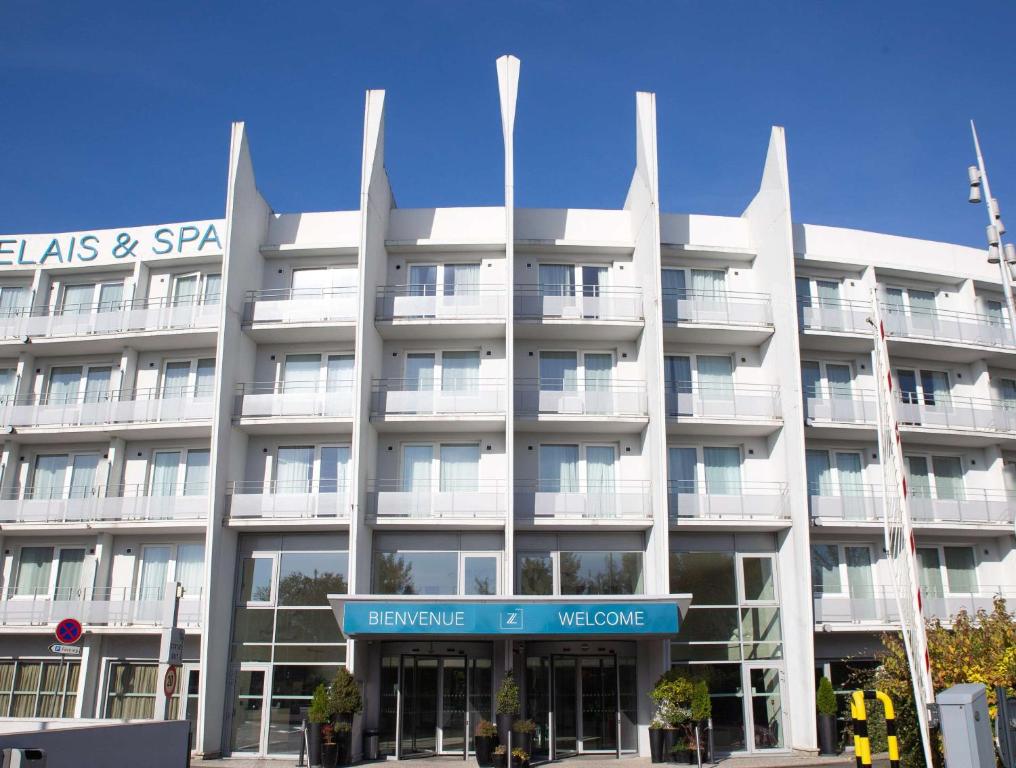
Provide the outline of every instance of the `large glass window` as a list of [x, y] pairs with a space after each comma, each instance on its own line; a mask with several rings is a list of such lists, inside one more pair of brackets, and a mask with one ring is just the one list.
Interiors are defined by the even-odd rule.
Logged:
[[523, 553], [519, 555], [518, 590], [521, 595], [552, 595], [554, 587], [553, 580], [553, 562], [550, 553]]
[[560, 581], [560, 594], [565, 595], [590, 595], [641, 594], [643, 590], [642, 575], [642, 552], [569, 552], [561, 551], [559, 555]]
[[374, 593], [379, 594], [438, 595], [453, 595], [458, 593], [458, 552], [376, 552], [374, 558]]
[[74, 716], [80, 665], [79, 661], [49, 661], [26, 659], [0, 659], [0, 717], [35, 718], [69, 718]]

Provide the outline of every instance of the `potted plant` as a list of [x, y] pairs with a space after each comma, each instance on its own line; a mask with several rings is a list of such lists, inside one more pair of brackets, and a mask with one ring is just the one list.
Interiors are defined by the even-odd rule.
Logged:
[[512, 755], [511, 764], [512, 768], [529, 768], [529, 759], [530, 757], [528, 752], [520, 748], [516, 748], [512, 750]]
[[520, 697], [519, 688], [512, 672], [507, 671], [498, 690], [496, 700], [497, 726], [500, 743], [507, 746], [512, 723], [520, 711]]
[[337, 748], [337, 760], [336, 765], [341, 766], [347, 766], [351, 764], [352, 760], [351, 754], [352, 730], [352, 724], [346, 721], [341, 720], [334, 723], [334, 736]]
[[669, 726], [657, 713], [650, 722], [649, 729], [649, 734], [652, 763], [661, 763], [665, 761], [664, 744], [666, 730]]
[[495, 768], [506, 768], [507, 754], [507, 747], [503, 744], [499, 744], [494, 750], [493, 754], [494, 764]]
[[709, 747], [709, 741], [706, 737], [708, 725], [712, 712], [712, 705], [707, 682], [699, 679], [693, 686], [690, 702], [691, 717], [696, 749], [705, 763], [712, 758]]
[[687, 726], [691, 718], [690, 701], [694, 684], [675, 669], [662, 674], [649, 695], [657, 706], [657, 716], [663, 729], [662, 746], [662, 756], [673, 761], [677, 744], [685, 744], [687, 740]]
[[362, 696], [359, 685], [351, 673], [344, 666], [339, 668], [329, 688], [329, 701], [332, 712], [339, 718], [336, 724], [336, 734], [339, 751], [339, 765], [349, 765], [352, 760], [352, 721], [354, 716], [362, 711]]
[[689, 762], [690, 751], [686, 740], [683, 735], [677, 734], [674, 738], [669, 754], [671, 763], [684, 763]]
[[516, 746], [528, 754], [531, 754], [533, 737], [536, 730], [536, 725], [534, 721], [530, 719], [517, 720], [512, 724], [513, 738], [513, 746]]
[[310, 724], [308, 731], [308, 762], [311, 768], [320, 768], [321, 762], [322, 726], [330, 721], [333, 713], [331, 712], [327, 687], [323, 683], [318, 685], [313, 694], [308, 711], [308, 720]]
[[817, 692], [816, 701], [819, 719], [818, 730], [820, 753], [824, 755], [837, 755], [838, 738], [836, 717], [838, 708], [836, 698], [831, 681], [824, 675], [820, 680]]
[[497, 732], [496, 726], [488, 720], [481, 719], [477, 725], [474, 734], [474, 747], [477, 763], [482, 768], [490, 768], [494, 763], [493, 759], [494, 747], [496, 742]]
[[327, 722], [321, 729], [322, 744], [321, 745], [321, 762], [322, 768], [337, 768], [338, 747], [334, 739], [335, 733], [334, 726]]

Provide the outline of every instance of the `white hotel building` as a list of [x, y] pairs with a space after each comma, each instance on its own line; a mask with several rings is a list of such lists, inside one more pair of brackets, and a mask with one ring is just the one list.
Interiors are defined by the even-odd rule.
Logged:
[[[279, 214], [258, 193], [244, 125], [233, 125], [224, 219], [118, 230], [0, 237], [0, 730], [45, 720], [151, 717], [156, 705], [159, 638], [175, 581], [183, 585], [178, 620], [187, 636], [175, 716], [193, 719], [196, 754], [293, 756], [310, 693], [341, 664], [349, 664], [366, 692], [356, 732], [375, 727], [389, 756], [461, 752], [508, 665], [517, 672], [525, 714], [537, 721], [536, 756], [648, 753], [649, 687], [667, 666], [690, 666], [710, 676], [717, 750], [731, 753], [815, 749], [815, 675], [843, 683], [847, 657], [869, 659], [897, 615], [883, 543], [870, 326], [873, 291], [886, 314], [928, 611], [945, 616], [1016, 592], [1013, 490], [1016, 486], [1016, 357], [997, 269], [977, 249], [793, 221], [783, 129], [773, 128], [760, 183], [740, 217], [660, 212], [654, 95], [637, 93], [635, 167], [622, 209], [516, 209], [512, 144], [519, 62], [510, 57], [497, 61], [505, 151], [504, 206], [477, 208], [396, 208], [384, 164], [384, 92], [366, 93], [359, 210]], [[474, 632], [343, 635], [327, 596], [345, 593], [401, 609], [517, 596], [528, 605], [597, 602], [640, 607], [676, 593], [692, 596], [678, 634]], [[68, 615], [85, 625], [82, 656], [63, 660], [50, 652], [55, 622]]]

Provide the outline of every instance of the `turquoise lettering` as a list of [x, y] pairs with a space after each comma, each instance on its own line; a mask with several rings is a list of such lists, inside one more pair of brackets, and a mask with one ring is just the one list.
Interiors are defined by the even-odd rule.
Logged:
[[160, 245], [164, 248], [153, 247], [152, 252], [156, 255], [163, 255], [172, 251], [173, 247], [173, 242], [169, 238], [172, 234], [172, 230], [168, 228], [160, 228], [155, 232], [154, 239]]
[[189, 225], [180, 228], [178, 240], [178, 252], [182, 252], [185, 244], [191, 242], [196, 241], [200, 235], [199, 228]]
[[26, 241], [22, 240], [20, 246], [17, 260], [17, 264], [22, 265], [34, 265], [37, 263], [31, 259], [26, 260], [25, 257]]
[[44, 264], [49, 258], [54, 257], [61, 263], [63, 263], [63, 256], [58, 238], [54, 238], [47, 247], [39, 262], [40, 265]]
[[[20, 242], [13, 239], [0, 239], [0, 255], [13, 255], [17, 252], [15, 250], [6, 248], [7, 244], [14, 244]], [[4, 259], [0, 259], [0, 265], [9, 266], [13, 265], [13, 261]]]
[[90, 251], [90, 255], [80, 252], [76, 255], [79, 261], [91, 261], [97, 258], [98, 252], [94, 245], [91, 243], [98, 243], [98, 238], [94, 235], [86, 235], [81, 238], [80, 245], [81, 248]]
[[221, 248], [222, 246], [220, 241], [214, 224], [208, 225], [208, 227], [198, 246], [198, 251], [202, 250], [207, 243], [213, 242]]

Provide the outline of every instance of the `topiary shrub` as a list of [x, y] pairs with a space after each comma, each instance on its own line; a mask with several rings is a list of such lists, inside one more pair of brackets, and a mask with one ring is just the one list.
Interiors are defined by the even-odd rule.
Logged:
[[510, 671], [505, 674], [497, 693], [496, 708], [497, 714], [506, 715], [518, 715], [520, 711], [520, 696], [518, 684], [515, 681], [513, 673]]
[[832, 683], [827, 677], [823, 676], [820, 680], [817, 692], [816, 701], [818, 713], [822, 715], [828, 715], [835, 716], [838, 711], [838, 706]]

